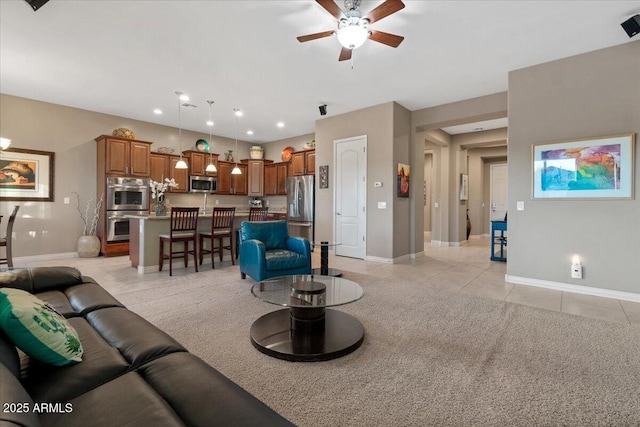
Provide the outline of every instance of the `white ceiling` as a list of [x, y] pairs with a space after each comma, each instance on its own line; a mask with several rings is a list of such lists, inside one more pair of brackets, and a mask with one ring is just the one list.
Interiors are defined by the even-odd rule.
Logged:
[[[335, 36], [300, 44], [295, 37], [336, 28], [334, 19], [312, 0], [194, 1], [81, 1], [51, 0], [35, 13], [23, 0], [0, 0], [0, 92], [8, 94], [177, 127], [177, 89], [187, 94], [198, 109], [182, 109], [183, 128], [207, 133], [208, 99], [213, 100], [214, 134], [233, 137], [235, 130], [233, 108], [241, 108], [246, 115], [239, 119], [240, 139], [252, 142], [266, 142], [314, 132], [320, 103], [327, 103], [328, 117], [391, 101], [415, 110], [507, 90], [508, 71], [631, 41], [619, 24], [640, 10], [639, 1], [429, 1], [405, 0], [406, 8], [372, 25], [374, 29], [406, 36], [397, 50], [369, 40], [353, 53], [354, 61], [337, 62], [340, 49]], [[363, 0], [361, 10], [366, 13], [382, 2]], [[151, 110], [161, 108], [165, 113], [158, 117]], [[283, 121], [286, 127], [278, 129], [275, 122]], [[250, 128], [256, 133], [251, 137], [244, 133]]]

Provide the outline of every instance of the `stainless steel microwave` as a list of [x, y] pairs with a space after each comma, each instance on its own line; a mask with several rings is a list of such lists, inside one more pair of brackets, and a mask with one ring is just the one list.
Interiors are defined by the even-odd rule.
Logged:
[[217, 193], [217, 177], [197, 176], [190, 176], [190, 192], [195, 193]]

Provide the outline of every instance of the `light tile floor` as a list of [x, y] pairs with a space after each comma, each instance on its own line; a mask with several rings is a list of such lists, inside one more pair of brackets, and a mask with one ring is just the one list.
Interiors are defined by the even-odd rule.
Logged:
[[[472, 238], [466, 245], [455, 247], [433, 247], [425, 242], [425, 257], [403, 263], [389, 264], [336, 256], [330, 251], [329, 266], [343, 270], [389, 278], [390, 282], [399, 277], [415, 281], [418, 285], [455, 292], [470, 294], [480, 297], [527, 305], [625, 324], [640, 325], [640, 303], [624, 301], [514, 284], [505, 282], [506, 263], [489, 261], [489, 238]], [[84, 274], [94, 277], [101, 284], [109, 284], [108, 289], [113, 292], [133, 284], [146, 288], [158, 281], [166, 282], [169, 274], [165, 271], [140, 275], [130, 266], [128, 257], [100, 258], [89, 259], [73, 258], [23, 262], [16, 260], [16, 267], [30, 267], [50, 265], [68, 265], [78, 267]], [[187, 270], [176, 264], [173, 275], [183, 275], [195, 273], [191, 264]], [[221, 263], [216, 262], [216, 269], [238, 268], [226, 260]], [[315, 250], [313, 254], [313, 267], [320, 267], [320, 250]]]

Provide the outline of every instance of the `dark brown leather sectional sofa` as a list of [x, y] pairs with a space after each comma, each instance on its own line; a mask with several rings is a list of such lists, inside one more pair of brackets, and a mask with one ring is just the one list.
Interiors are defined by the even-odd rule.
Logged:
[[0, 273], [0, 286], [23, 289], [50, 303], [56, 310], [65, 316], [78, 333], [84, 350], [83, 361], [77, 364], [60, 367], [43, 364], [19, 352], [10, 340], [0, 330], [0, 426], [126, 427], [201, 426], [289, 426], [293, 425], [256, 398], [187, 350], [171, 337], [125, 307], [92, 279], [69, 267], [42, 267]]

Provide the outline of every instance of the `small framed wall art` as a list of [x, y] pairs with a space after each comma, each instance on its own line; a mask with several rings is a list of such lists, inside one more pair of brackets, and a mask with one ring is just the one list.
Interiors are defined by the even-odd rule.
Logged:
[[410, 182], [410, 166], [402, 163], [398, 163], [397, 172], [397, 197], [409, 198]]
[[54, 165], [55, 153], [52, 152], [12, 148], [0, 152], [0, 201], [35, 201], [52, 202], [54, 198]]
[[634, 134], [615, 135], [536, 144], [532, 146], [532, 180], [533, 184], [532, 195], [534, 199], [634, 199]]
[[321, 165], [323, 166], [319, 166], [319, 188], [321, 189], [325, 189], [329, 188], [328, 178], [329, 166], [327, 165]]
[[460, 178], [459, 200], [464, 201], [468, 200], [469, 196], [469, 179], [468, 174], [461, 173]]

